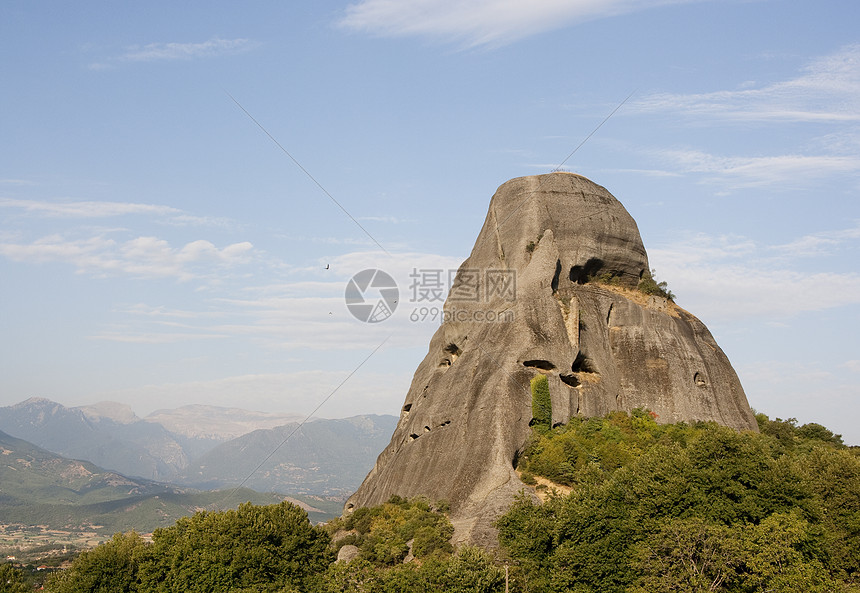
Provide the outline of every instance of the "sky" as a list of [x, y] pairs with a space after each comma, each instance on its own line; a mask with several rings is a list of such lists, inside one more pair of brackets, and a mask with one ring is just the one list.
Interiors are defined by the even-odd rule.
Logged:
[[[438, 322], [436, 293], [418, 302], [417, 278], [456, 269], [471, 251], [495, 189], [510, 178], [562, 169], [584, 175], [611, 191], [635, 218], [656, 274], [677, 296], [677, 303], [703, 320], [733, 363], [752, 407], [773, 417], [820, 423], [860, 445], [860, 5], [854, 0], [463, 0], [268, 2], [33, 2], [5, 0], [0, 9], [0, 406], [42, 396], [73, 407], [108, 400], [128, 403], [141, 417], [157, 409], [204, 404], [335, 418], [366, 413], [397, 414]], [[352, 275], [373, 267], [392, 275], [401, 293], [394, 315], [377, 324], [357, 320], [345, 304], [345, 289]]]

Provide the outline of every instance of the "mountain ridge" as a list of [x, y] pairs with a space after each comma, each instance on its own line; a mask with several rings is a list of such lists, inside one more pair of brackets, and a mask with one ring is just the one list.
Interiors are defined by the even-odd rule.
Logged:
[[[365, 415], [342, 419], [312, 418], [287, 440], [287, 436], [300, 425], [297, 421], [280, 423], [290, 418], [305, 419], [297, 414], [277, 414], [211, 406], [185, 406], [172, 410], [159, 410], [144, 418], [136, 416], [128, 405], [111, 402], [101, 402], [87, 406], [67, 407], [46, 398], [32, 398], [0, 409], [0, 430], [63, 457], [86, 460], [99, 467], [128, 476], [202, 489], [233, 487], [243, 482], [257, 465], [268, 456], [272, 462], [252, 478], [248, 484], [259, 490], [293, 494], [336, 496], [344, 498], [356, 488], [384, 445], [397, 420], [394, 416]], [[160, 421], [188, 427], [182, 434], [170, 431]], [[226, 438], [235, 431], [241, 433], [237, 438]], [[197, 413], [204, 415], [198, 423], [195, 419]]]

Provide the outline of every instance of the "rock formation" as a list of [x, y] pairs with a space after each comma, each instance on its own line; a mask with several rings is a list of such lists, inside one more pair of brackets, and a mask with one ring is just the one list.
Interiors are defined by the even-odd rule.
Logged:
[[661, 422], [712, 420], [737, 429], [756, 430], [756, 423], [734, 369], [702, 322], [670, 301], [637, 291], [640, 280], [649, 269], [646, 253], [634, 219], [606, 189], [576, 174], [557, 173], [512, 179], [498, 188], [470, 257], [461, 265], [445, 305], [445, 320], [430, 341], [429, 353], [416, 371], [392, 439], [357, 492], [347, 501], [346, 510], [379, 504], [394, 494], [449, 501], [456, 539], [492, 547], [497, 536], [492, 524], [523, 487], [514, 468], [529, 436], [531, 415], [530, 381], [538, 372], [548, 375], [554, 424], [567, 422], [573, 416], [596, 416], [615, 410], [651, 409]]

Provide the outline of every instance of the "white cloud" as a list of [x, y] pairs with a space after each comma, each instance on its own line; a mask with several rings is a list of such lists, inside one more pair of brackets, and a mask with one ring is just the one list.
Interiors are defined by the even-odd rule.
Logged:
[[848, 369], [853, 372], [857, 372], [860, 373], [860, 360], [854, 359], [856, 360], [849, 360], [845, 362], [842, 366]]
[[860, 222], [853, 228], [810, 234], [785, 244], [771, 247], [775, 252], [792, 257], [808, 257], [830, 255], [845, 245], [848, 241], [860, 239]]
[[382, 36], [424, 36], [473, 47], [485, 45], [500, 46], [543, 32], [598, 19], [671, 4], [689, 3], [696, 0], [533, 0], [529, 2], [514, 0], [412, 0], [408, 2], [393, 0], [363, 0], [347, 7], [346, 13], [338, 24], [351, 30]]
[[356, 219], [363, 221], [367, 221], [387, 223], [398, 224], [412, 221], [409, 219], [404, 219], [392, 216], [361, 216]]
[[[226, 336], [233, 340], [250, 340], [268, 349], [329, 350], [360, 350], [374, 347], [383, 339], [391, 335], [391, 344], [400, 347], [423, 347], [440, 323], [439, 315], [448, 289], [449, 272], [454, 273], [462, 262], [460, 258], [413, 252], [392, 255], [370, 251], [350, 253], [331, 258], [328, 271], [322, 266], [290, 270], [288, 277], [279, 282], [261, 285], [247, 285], [207, 300], [200, 312], [168, 308], [164, 306], [138, 303], [117, 308], [114, 312], [115, 323], [94, 335], [94, 339], [147, 343], [175, 342]], [[382, 323], [368, 324], [353, 318], [346, 305], [344, 295], [347, 283], [354, 274], [368, 268], [382, 269], [392, 275], [400, 288], [400, 295], [394, 315]], [[420, 282], [413, 276], [413, 270], [439, 270], [442, 283], [441, 301], [417, 301], [411, 286]], [[418, 322], [410, 319], [412, 313], [423, 308], [428, 309]], [[164, 246], [146, 244], [143, 249], [145, 253]], [[173, 261], [165, 252], [160, 259]]]
[[126, 202], [96, 201], [59, 201], [0, 198], [0, 209], [16, 210], [31, 215], [52, 218], [87, 218], [92, 219], [139, 215], [147, 215], [161, 218], [160, 223], [178, 227], [203, 226], [213, 228], [235, 229], [237, 224], [227, 218], [199, 216], [189, 214], [179, 209], [167, 205]]
[[216, 37], [203, 42], [180, 43], [176, 42], [160, 43], [153, 43], [141, 46], [136, 45], [128, 47], [124, 53], [104, 61], [89, 64], [89, 68], [95, 70], [107, 69], [120, 62], [143, 62], [189, 60], [203, 58], [208, 58], [237, 53], [251, 49], [256, 45], [251, 40], [243, 38], [225, 39]]
[[765, 186], [795, 188], [808, 185], [835, 175], [855, 174], [860, 172], [860, 154], [848, 155], [784, 155], [757, 157], [734, 156], [730, 157], [715, 155], [696, 150], [663, 150], [654, 153], [663, 163], [685, 173], [702, 174], [707, 182], [717, 182], [733, 189]]
[[167, 344], [205, 339], [217, 339], [229, 337], [227, 335], [223, 335], [203, 333], [193, 333], [171, 332], [160, 333], [156, 332], [145, 334], [128, 333], [124, 331], [105, 331], [92, 336], [91, 339], [123, 343], [152, 344]]
[[22, 210], [29, 213], [39, 214], [52, 217], [89, 218], [100, 218], [120, 216], [132, 214], [145, 214], [162, 215], [180, 214], [181, 210], [172, 207], [161, 205], [133, 203], [89, 201], [61, 202], [0, 198], [0, 208], [12, 208]]
[[694, 117], [700, 122], [707, 119], [749, 121], [786, 121], [843, 123], [860, 121], [860, 44], [851, 44], [831, 55], [812, 60], [796, 78], [752, 88], [746, 82], [740, 90], [726, 90], [696, 94], [655, 93], [632, 102], [628, 111], [649, 112], [661, 112]]
[[835, 177], [856, 177], [860, 170], [860, 108], [860, 43], [846, 46], [830, 55], [812, 60], [795, 77], [769, 84], [743, 83], [739, 89], [697, 94], [655, 93], [629, 103], [625, 114], [649, 115], [655, 113], [669, 113], [672, 118], [685, 117], [699, 125], [725, 125], [727, 121], [787, 124], [797, 123], [816, 124], [806, 127], [814, 136], [791, 148], [781, 148], [782, 154], [724, 155], [693, 148], [641, 150], [645, 157], [655, 161], [644, 168], [643, 175], [699, 175], [702, 182], [719, 184], [727, 191], [745, 188], [804, 189]]
[[661, 280], [667, 280], [671, 289], [677, 294], [681, 305], [689, 308], [710, 322], [755, 318], [770, 321], [785, 319], [807, 312], [860, 304], [860, 274], [853, 272], [808, 272], [799, 270], [779, 252], [779, 246], [761, 246], [742, 238], [698, 236], [676, 242], [672, 246], [650, 250], [649, 257], [659, 274]]
[[24, 263], [42, 263], [59, 262], [74, 266], [78, 272], [100, 276], [129, 276], [139, 278], [175, 278], [182, 281], [207, 277], [213, 268], [220, 269], [248, 262], [254, 247], [248, 242], [235, 243], [219, 249], [209, 241], [199, 240], [191, 242], [180, 248], [172, 247], [167, 241], [153, 237], [139, 237], [123, 242], [101, 236], [73, 240], [67, 239], [60, 235], [50, 235], [29, 243], [0, 242], [0, 254], [13, 261]]

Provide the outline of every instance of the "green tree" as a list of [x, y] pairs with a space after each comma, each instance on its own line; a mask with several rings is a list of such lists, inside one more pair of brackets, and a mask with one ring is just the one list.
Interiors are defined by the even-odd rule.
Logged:
[[83, 553], [74, 561], [69, 569], [54, 574], [48, 581], [47, 589], [54, 593], [123, 593], [141, 591], [139, 581], [139, 572], [142, 563], [146, 562], [148, 554], [148, 546], [138, 534], [133, 532], [115, 534], [111, 540]]
[[540, 374], [531, 380], [532, 406], [533, 421], [534, 425], [549, 428], [552, 422], [552, 405], [547, 376]]
[[196, 593], [246, 588], [262, 591], [275, 591], [291, 587], [302, 588], [318, 574], [322, 573], [333, 559], [327, 534], [321, 529], [311, 525], [305, 511], [287, 501], [277, 505], [257, 506], [247, 503], [234, 510], [222, 512], [199, 512], [191, 517], [180, 519], [174, 526], [154, 532], [149, 561], [141, 566], [141, 582], [147, 591]]
[[678, 591], [727, 591], [736, 579], [736, 570], [742, 561], [742, 529], [715, 525], [698, 518], [670, 520], [633, 548], [631, 560], [636, 578], [634, 585], [627, 590], [631, 593], [666, 593]]
[[30, 593], [32, 589], [25, 581], [24, 577], [21, 571], [8, 563], [0, 564], [0, 593]]
[[846, 449], [835, 449], [825, 446], [820, 446], [813, 449], [801, 458], [798, 463], [804, 474], [804, 482], [810, 486], [821, 505], [829, 568], [840, 578], [852, 578], [860, 581], [860, 458]]
[[817, 558], [809, 556], [809, 549], [815, 547], [815, 536], [810, 525], [797, 510], [789, 513], [774, 513], [759, 524], [747, 527], [744, 539], [744, 568], [743, 577], [745, 588], [751, 591], [783, 591], [787, 592], [802, 591], [806, 593], [821, 593], [834, 590], [835, 584], [822, 563]]
[[638, 289], [645, 294], [650, 295], [657, 295], [674, 302], [675, 296], [668, 288], [668, 285], [666, 281], [662, 281], [658, 282], [656, 279], [656, 274], [655, 270], [645, 270], [638, 285]]

